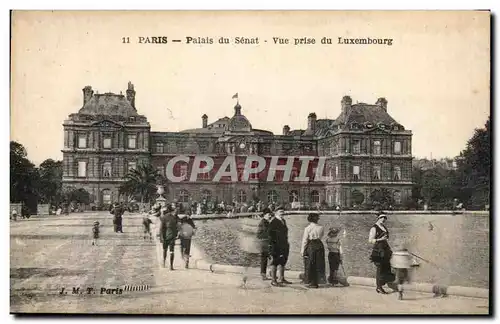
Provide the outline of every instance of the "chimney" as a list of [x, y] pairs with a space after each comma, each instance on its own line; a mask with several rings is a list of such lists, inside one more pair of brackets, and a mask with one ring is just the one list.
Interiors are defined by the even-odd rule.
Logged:
[[290, 130], [290, 127], [288, 125], [284, 125], [283, 128], [283, 135], [285, 135], [285, 136], [289, 134]]
[[308, 123], [307, 130], [310, 131], [314, 132], [316, 127], [316, 119], [317, 117], [315, 113], [310, 113], [308, 116]]
[[202, 119], [202, 126], [203, 128], [207, 128], [208, 123], [207, 122], [208, 116], [205, 114], [203, 114]]
[[380, 99], [379, 97], [376, 103], [376, 105], [377, 105], [386, 111], [387, 111], [387, 103], [388, 103], [386, 99], [382, 97]]
[[341, 105], [342, 109], [342, 113], [343, 115], [347, 115], [349, 112], [352, 104], [352, 100], [350, 96], [345, 96], [342, 98]]
[[83, 105], [84, 105], [90, 100], [94, 93], [91, 86], [86, 86], [82, 89], [83, 93]]
[[134, 86], [129, 80], [128, 84], [128, 88], [126, 92], [126, 97], [127, 99], [130, 103], [133, 108], [136, 109], [135, 104], [135, 97], [136, 93], [134, 89]]

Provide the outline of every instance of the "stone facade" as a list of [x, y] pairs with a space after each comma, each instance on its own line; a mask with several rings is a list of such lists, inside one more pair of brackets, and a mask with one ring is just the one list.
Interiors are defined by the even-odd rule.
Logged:
[[[298, 201], [311, 205], [325, 202], [330, 206], [350, 207], [361, 204], [370, 203], [374, 190], [385, 188], [393, 195], [397, 204], [402, 203], [411, 193], [411, 131], [406, 130], [387, 113], [387, 100], [380, 98], [375, 105], [361, 103], [353, 104], [351, 98], [345, 96], [341, 102], [341, 112], [337, 119], [317, 119], [315, 113], [308, 114], [306, 130], [291, 130], [287, 124], [283, 128], [283, 134], [275, 135], [271, 132], [254, 128], [243, 114], [239, 102], [234, 108], [234, 117], [223, 117], [209, 124], [207, 114], [202, 116], [201, 127], [178, 132], [152, 132], [145, 116], [138, 115], [135, 105], [135, 91], [133, 85], [129, 83], [126, 96], [109, 93], [95, 95], [90, 85], [84, 88], [83, 105], [79, 112], [71, 115], [64, 122], [63, 185], [87, 189], [96, 204], [105, 204], [120, 200], [118, 189], [127, 171], [140, 163], [150, 163], [164, 175], [168, 161], [176, 155], [210, 155], [218, 165], [227, 155], [235, 155], [239, 169], [243, 166], [240, 160], [249, 155], [258, 155], [267, 159], [273, 156], [327, 156], [324, 175], [328, 177], [327, 182], [315, 183], [280, 182], [278, 176], [274, 182], [266, 182], [263, 178], [234, 183], [213, 183], [210, 175], [200, 178], [195, 182], [165, 183], [165, 196], [169, 201], [178, 200], [184, 203], [201, 200], [207, 197], [228, 202], [232, 201], [249, 202], [255, 197], [265, 202], [274, 201], [288, 205], [296, 196]], [[179, 171], [190, 175], [190, 164]]]

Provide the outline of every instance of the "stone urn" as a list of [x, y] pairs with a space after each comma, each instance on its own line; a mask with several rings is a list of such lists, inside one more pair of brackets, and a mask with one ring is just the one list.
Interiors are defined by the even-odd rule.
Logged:
[[157, 192], [158, 196], [156, 199], [155, 203], [163, 207], [167, 206], [166, 205], [166, 200], [163, 196], [164, 192], [165, 192], [164, 187], [163, 185], [157, 185]]

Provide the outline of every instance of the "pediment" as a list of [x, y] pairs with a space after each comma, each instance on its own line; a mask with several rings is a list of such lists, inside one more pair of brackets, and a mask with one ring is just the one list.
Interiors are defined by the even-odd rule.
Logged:
[[91, 126], [95, 127], [104, 128], [120, 128], [124, 127], [120, 124], [110, 120], [101, 120], [103, 121], [99, 121], [92, 124]]

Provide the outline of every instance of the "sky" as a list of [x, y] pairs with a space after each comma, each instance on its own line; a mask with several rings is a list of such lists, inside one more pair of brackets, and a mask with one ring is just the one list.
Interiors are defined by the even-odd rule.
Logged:
[[[137, 111], [148, 118], [152, 131], [173, 131], [201, 127], [201, 116], [207, 113], [209, 123], [219, 118], [233, 115], [235, 102], [231, 97], [238, 92], [242, 111], [254, 128], [269, 130], [281, 135], [283, 125], [288, 124], [293, 129], [306, 129], [308, 113], [315, 112], [319, 118], [336, 118], [340, 113], [342, 96], [348, 95], [356, 102], [375, 103], [380, 96], [388, 99], [388, 112], [397, 121], [413, 132], [412, 148], [414, 156], [439, 158], [457, 156], [477, 127], [483, 127], [490, 113], [490, 12], [467, 11], [417, 12], [106, 12], [15, 12], [13, 16], [11, 54], [11, 139], [19, 142], [26, 147], [29, 159], [38, 164], [47, 158], [62, 159], [63, 137], [63, 120], [83, 106], [83, 87], [89, 85], [97, 92], [125, 93], [129, 80], [135, 85]], [[337, 44], [338, 38], [393, 38], [392, 46], [374, 45]], [[217, 44], [219, 37], [259, 37], [259, 44]], [[168, 44], [138, 44], [138, 37], [168, 37]], [[212, 37], [215, 44], [185, 44], [186, 37]], [[317, 44], [293, 45], [294, 38], [315, 38]], [[289, 38], [292, 44], [284, 45], [273, 44], [273, 37]], [[323, 37], [332, 38], [332, 45], [319, 44]], [[130, 43], [124, 45], [122, 37], [130, 37]], [[182, 43], [172, 43], [170, 39], [182, 39]]]

